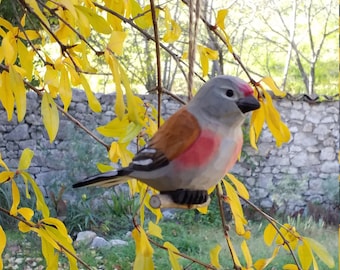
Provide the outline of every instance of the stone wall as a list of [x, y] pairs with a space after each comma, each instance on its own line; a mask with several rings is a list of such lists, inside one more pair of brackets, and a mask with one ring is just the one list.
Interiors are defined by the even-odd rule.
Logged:
[[[251, 195], [251, 200], [258, 203], [262, 208], [271, 208], [275, 205], [285, 211], [293, 213], [302, 209], [310, 202], [327, 206], [337, 201], [339, 165], [337, 158], [339, 143], [339, 105], [337, 101], [312, 104], [302, 101], [292, 101], [284, 99], [274, 101], [283, 119], [288, 125], [292, 134], [292, 140], [280, 148], [276, 148], [274, 139], [265, 127], [263, 131], [258, 145], [259, 151], [255, 151], [245, 142], [241, 161], [233, 168], [232, 172], [247, 185]], [[42, 124], [40, 112], [40, 101], [35, 93], [29, 92], [27, 96], [27, 113], [24, 121], [18, 124], [15, 118], [10, 122], [6, 121], [8, 116], [0, 104], [0, 153], [9, 167], [16, 168], [22, 150], [27, 147], [31, 148], [35, 153], [29, 172], [34, 176], [42, 190], [47, 194], [52, 190], [57, 190], [62, 183], [69, 187], [74, 182], [86, 176], [97, 172], [96, 162], [108, 162], [105, 148], [91, 138], [61, 114], [60, 119], [60, 128], [56, 140], [51, 144], [48, 139], [46, 132]], [[114, 95], [98, 95], [103, 109], [103, 113], [95, 114], [89, 110], [84, 92], [75, 90], [69, 112], [89, 129], [95, 132], [95, 127], [106, 123], [114, 117], [112, 106], [114, 99]], [[166, 118], [175, 112], [180, 106], [177, 102], [165, 96], [163, 100], [162, 115]], [[144, 99], [156, 104], [156, 96], [145, 96]], [[73, 190], [67, 187], [65, 195], [71, 198]], [[109, 138], [104, 138], [105, 142], [110, 142]], [[131, 149], [136, 150], [132, 145]]]

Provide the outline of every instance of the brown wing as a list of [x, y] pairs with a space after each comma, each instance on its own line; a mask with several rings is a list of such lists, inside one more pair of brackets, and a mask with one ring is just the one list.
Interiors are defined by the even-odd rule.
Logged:
[[182, 153], [185, 150], [197, 139], [200, 134], [200, 127], [198, 122], [194, 116], [186, 110], [185, 107], [178, 111], [163, 124], [148, 144], [150, 148], [153, 148], [158, 150], [164, 154], [168, 160], [172, 160]]

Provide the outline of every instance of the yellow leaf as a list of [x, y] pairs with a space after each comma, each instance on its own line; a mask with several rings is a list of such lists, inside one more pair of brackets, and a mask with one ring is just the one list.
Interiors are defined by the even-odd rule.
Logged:
[[10, 211], [10, 215], [15, 216], [17, 215], [17, 209], [20, 202], [20, 195], [19, 190], [15, 182], [16, 181], [11, 181], [12, 185], [12, 201], [13, 199], [12, 205]]
[[116, 54], [120, 56], [123, 52], [123, 45], [124, 41], [127, 36], [127, 34], [126, 32], [116, 31], [112, 31], [110, 39], [108, 43], [107, 47]]
[[233, 245], [231, 240], [229, 236], [226, 236], [227, 243], [230, 250], [231, 255], [233, 258], [233, 260], [235, 264], [235, 266], [239, 267], [241, 270], [241, 265], [236, 252]]
[[118, 138], [122, 137], [126, 135], [126, 129], [129, 124], [128, 118], [126, 117], [120, 120], [117, 116], [117, 118], [115, 118], [106, 124], [106, 125], [98, 127], [97, 130], [101, 135], [108, 137], [113, 137]]
[[168, 43], [172, 43], [176, 41], [177, 41], [181, 34], [181, 29], [177, 22], [171, 18], [171, 16], [170, 11], [168, 7], [165, 7], [163, 10], [165, 14], [165, 21], [166, 31], [163, 37], [163, 41]]
[[0, 269], [3, 269], [3, 267], [2, 254], [5, 248], [6, 244], [6, 235], [1, 225], [0, 226]]
[[1, 17], [0, 18], [0, 26], [2, 26], [8, 30], [12, 32], [13, 32], [14, 28], [10, 22], [5, 19]]
[[[50, 242], [52, 238], [53, 242], [58, 243], [58, 250], [62, 252], [62, 247], [60, 246], [66, 247], [64, 248], [70, 252], [65, 252], [66, 257], [67, 256], [69, 263], [69, 269], [73, 270], [74, 269], [78, 269], [77, 266], [77, 261], [75, 257], [76, 253], [72, 245], [72, 240], [70, 236], [69, 236], [65, 227], [63, 223], [59, 220], [55, 218], [48, 218], [41, 220], [41, 223], [45, 225], [43, 227], [49, 237], [45, 239]], [[53, 243], [49, 242], [53, 245], [55, 244]]]
[[[126, 17], [130, 16], [126, 10], [126, 4], [131, 2], [129, 1], [105, 1], [106, 7], [110, 9], [123, 16], [125, 16], [124, 15], [126, 11]], [[109, 13], [107, 13], [107, 19], [108, 23], [112, 26], [113, 30], [122, 31], [123, 29], [122, 25], [122, 20], [115, 16]]]
[[59, 91], [58, 89], [59, 87], [59, 71], [54, 69], [49, 66], [47, 66], [44, 78], [44, 83], [48, 86], [49, 92], [52, 98], [56, 98]]
[[216, 26], [217, 26], [222, 29], [224, 30], [225, 29], [225, 25], [224, 23], [225, 19], [228, 14], [228, 9], [221, 9], [220, 11], [219, 9], [217, 14], [216, 21]]
[[280, 90], [276, 85], [274, 81], [271, 77], [263, 77], [261, 81], [265, 83], [273, 92], [275, 95], [281, 97], [285, 97], [286, 95], [286, 93], [285, 92]]
[[259, 101], [260, 105], [260, 108], [252, 112], [250, 122], [250, 131], [249, 133], [251, 146], [255, 149], [258, 150], [256, 144], [258, 140], [264, 125], [265, 117], [264, 105], [262, 100]]
[[[143, 103], [144, 104], [140, 98], [134, 95], [133, 94], [128, 78], [122, 66], [117, 62], [119, 67], [119, 71], [121, 76], [121, 79], [125, 89], [128, 109], [128, 116], [130, 121], [132, 121], [137, 124], [142, 125], [144, 124], [139, 114], [140, 110], [140, 108], [143, 107]], [[144, 114], [144, 110], [143, 108], [143, 112]]]
[[119, 141], [117, 142], [122, 143], [129, 143], [139, 134], [143, 127], [144, 126], [142, 126], [138, 124], [133, 123], [135, 122], [130, 122], [127, 126], [125, 136], [121, 137]]
[[276, 144], [278, 148], [279, 147], [284, 143], [288, 142], [290, 139], [290, 133], [288, 128], [287, 127], [281, 120], [280, 114], [278, 112], [275, 108], [273, 104], [271, 96], [266, 91], [262, 89], [265, 98], [264, 109], [265, 115], [265, 119], [269, 129], [276, 140]]
[[91, 33], [91, 29], [89, 21], [85, 15], [81, 12], [78, 10], [76, 10], [77, 12], [79, 22], [78, 25], [80, 33], [86, 38], [88, 38], [89, 37]]
[[36, 183], [30, 175], [30, 174], [25, 171], [21, 173], [21, 175], [27, 182], [27, 179], [30, 183], [32, 187], [36, 197], [36, 209], [39, 211], [41, 211], [43, 217], [45, 218], [49, 217], [49, 209], [46, 204], [44, 199], [44, 195], [42, 193], [40, 189]]
[[23, 79], [19, 73], [14, 69], [12, 65], [9, 66], [10, 87], [11, 87], [13, 91], [17, 109], [18, 120], [20, 123], [23, 119], [25, 115], [26, 111], [26, 90], [23, 81]]
[[43, 218], [40, 222], [44, 224], [52, 227], [56, 229], [56, 231], [62, 235], [66, 238], [68, 243], [72, 243], [72, 239], [68, 236], [67, 230], [64, 224], [58, 219], [50, 217]]
[[31, 208], [23, 207], [18, 209], [18, 213], [24, 217], [26, 221], [30, 221], [34, 214], [34, 212]]
[[252, 259], [249, 249], [245, 240], [243, 240], [241, 244], [241, 249], [245, 259], [246, 263], [248, 269], [251, 268], [251, 267], [253, 263], [252, 264]]
[[36, 16], [38, 16], [39, 19], [49, 28], [50, 28], [50, 25], [47, 19], [43, 14], [40, 9], [36, 1], [34, 0], [25, 0], [26, 4], [28, 4], [33, 10]]
[[43, 95], [42, 99], [41, 110], [41, 114], [43, 119], [43, 123], [47, 131], [51, 143], [53, 142], [57, 134], [59, 126], [59, 116], [56, 104], [52, 98], [49, 93], [45, 92]]
[[97, 163], [96, 165], [99, 171], [102, 173], [110, 171], [114, 169], [112, 166], [100, 163]]
[[27, 170], [29, 167], [31, 163], [31, 161], [34, 155], [34, 152], [28, 148], [25, 148], [22, 153], [19, 161], [18, 170], [20, 171]]
[[313, 257], [311, 249], [308, 244], [304, 241], [302, 241], [302, 244], [298, 246], [298, 248], [297, 252], [299, 260], [301, 264], [302, 269], [309, 269], [309, 268], [312, 263], [312, 257]]
[[19, 40], [18, 41], [18, 51], [20, 62], [21, 67], [26, 71], [26, 76], [29, 81], [33, 80], [32, 79], [33, 63], [34, 51], [32, 50], [28, 50], [26, 46]]
[[[71, 84], [73, 85], [77, 85], [81, 84], [80, 77], [79, 75], [81, 74], [76, 71], [70, 58], [66, 58], [65, 60], [64, 58], [65, 67], [66, 67], [71, 79]], [[79, 55], [75, 55], [74, 57], [73, 55], [73, 60], [77, 66], [81, 66], [80, 60], [78, 56]], [[71, 89], [72, 91], [72, 88]]]
[[89, 106], [91, 109], [93, 111], [97, 113], [101, 112], [102, 108], [101, 109], [101, 105], [96, 97], [91, 90], [91, 89], [84, 75], [83, 74], [79, 74], [81, 83], [83, 86], [88, 100]]
[[77, 19], [77, 13], [75, 8], [72, 2], [73, 1], [67, 0], [63, 0], [62, 2], [62, 6], [63, 4], [65, 8], [66, 6], [66, 8], [74, 18], [75, 19]]
[[266, 226], [266, 227], [263, 234], [265, 244], [268, 246], [271, 246], [274, 240], [277, 235], [277, 232], [274, 226], [270, 223]]
[[220, 263], [219, 262], [219, 254], [221, 250], [221, 247], [218, 243], [215, 247], [210, 250], [210, 261], [212, 265], [218, 269], [222, 268], [221, 267]]
[[10, 171], [4, 171], [0, 172], [0, 184], [8, 181], [12, 179], [13, 179], [13, 178], [15, 175], [15, 173]]
[[148, 233], [161, 239], [163, 239], [162, 234], [162, 229], [156, 224], [151, 221], [149, 221], [148, 226]]
[[285, 265], [284, 265], [282, 269], [285, 270], [298, 270], [300, 269], [296, 266], [298, 265], [292, 264], [287, 264]]
[[[76, 59], [79, 60], [82, 70], [90, 73], [94, 73], [98, 71], [97, 70], [91, 66], [91, 65], [88, 59], [89, 54], [87, 45], [86, 44], [84, 41], [81, 41], [81, 43], [74, 47], [73, 50], [81, 53], [81, 56]], [[75, 74], [78, 74], [76, 71]]]
[[305, 237], [303, 238], [304, 242], [308, 244], [312, 250], [320, 259], [323, 262], [330, 268], [333, 268], [335, 265], [334, 259], [323, 245], [311, 238]]
[[208, 206], [203, 206], [205, 207], [200, 207], [196, 209], [202, 214], [207, 214], [208, 212]]
[[278, 252], [279, 252], [280, 246], [276, 246], [271, 257], [267, 259], [263, 259], [263, 258], [256, 261], [253, 266], [256, 270], [261, 270], [265, 269], [265, 267], [269, 265], [273, 259], [277, 256]]
[[0, 100], [7, 113], [7, 117], [8, 121], [11, 121], [13, 115], [14, 107], [14, 97], [12, 89], [10, 86], [10, 80], [9, 73], [5, 71], [3, 71], [0, 75], [0, 90], [1, 88], [0, 95]]
[[41, 237], [41, 247], [42, 253], [46, 261], [46, 269], [58, 269], [58, 263], [59, 253], [55, 252], [54, 247], [43, 237]]
[[111, 32], [112, 31], [110, 26], [105, 19], [96, 13], [96, 12], [89, 8], [83, 6], [75, 5], [75, 8], [84, 14], [87, 18], [90, 24], [91, 24], [95, 31], [105, 34], [110, 34]]
[[21, 221], [18, 223], [18, 228], [21, 232], [26, 233], [30, 231], [31, 231], [31, 229], [32, 227]]
[[[32, 41], [33, 40], [37, 39], [41, 37], [37, 31], [35, 30], [25, 30], [25, 35], [23, 32], [19, 32], [18, 37], [21, 37], [19, 38], [26, 40], [28, 37], [28, 39]], [[27, 38], [26, 37], [27, 35]]]
[[132, 160], [133, 154], [132, 152], [127, 149], [127, 143], [125, 144], [118, 143], [116, 142], [112, 142], [109, 152], [109, 157], [112, 162], [117, 163], [119, 159], [121, 162], [123, 167], [125, 167], [129, 165]]
[[[299, 238], [299, 234], [296, 231], [295, 227], [291, 226], [290, 224], [286, 223], [279, 230], [284, 238], [288, 243], [293, 250], [295, 249], [298, 243]], [[290, 250], [288, 248], [281, 236], [279, 234], [276, 240], [276, 244], [281, 245], [283, 245], [283, 248], [288, 251]]]
[[150, 270], [154, 269], [154, 266], [152, 258], [153, 253], [153, 249], [142, 227], [138, 227], [138, 229], [134, 228], [132, 232], [132, 236], [135, 241], [136, 248], [135, 249], [136, 255], [133, 267], [134, 270]]
[[65, 68], [62, 68], [61, 71], [60, 79], [59, 92], [61, 99], [64, 105], [64, 109], [65, 113], [67, 111], [72, 99], [72, 91], [70, 83], [68, 74]]
[[116, 58], [109, 54], [110, 53], [106, 50], [104, 56], [105, 54], [105, 59], [109, 66], [111, 70], [116, 88], [116, 93], [115, 112], [116, 114], [119, 119], [122, 120], [126, 110], [123, 97], [123, 93], [121, 85], [121, 77], [119, 71], [118, 65], [119, 65], [117, 60], [116, 59]]
[[200, 62], [202, 70], [202, 75], [205, 76], [208, 74], [209, 65], [208, 60], [217, 60], [218, 58], [218, 52], [209, 48], [199, 45], [197, 47], [200, 57]]
[[237, 234], [240, 235], [244, 235], [246, 232], [244, 226], [247, 222], [244, 217], [243, 210], [238, 196], [236, 192], [232, 186], [226, 181], [223, 179], [222, 181], [224, 185], [229, 199], [228, 202], [230, 206], [235, 222], [235, 229]]
[[[60, 18], [59, 21], [59, 26], [55, 32], [54, 31], [54, 35], [58, 38], [59, 42], [60, 42], [64, 44], [74, 44], [76, 41], [76, 36], [75, 32], [71, 30], [70, 26], [74, 28], [75, 26], [75, 19], [67, 9], [63, 9], [60, 7], [58, 7], [56, 13]], [[52, 41], [55, 42], [54, 37], [52, 37]], [[65, 21], [66, 23], [62, 22]], [[60, 20], [62, 19], [63, 21]], [[67, 23], [68, 25], [65, 24]]]
[[10, 65], [14, 64], [17, 58], [16, 40], [12, 32], [7, 32], [2, 41], [2, 46], [5, 53], [4, 56], [6, 65]]
[[179, 253], [178, 249], [172, 244], [170, 242], [166, 242], [162, 245], [167, 248], [168, 252], [169, 259], [173, 270], [178, 270], [182, 269], [182, 266], [179, 264], [178, 259], [181, 257], [173, 252]]
[[226, 174], [226, 175], [229, 179], [235, 186], [239, 194], [246, 199], [249, 199], [249, 195], [248, 191], [245, 186], [244, 186], [242, 182], [241, 182], [233, 175], [229, 173]]
[[1, 166], [7, 170], [8, 172], [9, 170], [9, 169], [5, 162], [4, 162], [2, 158], [1, 153], [0, 154], [0, 166]]

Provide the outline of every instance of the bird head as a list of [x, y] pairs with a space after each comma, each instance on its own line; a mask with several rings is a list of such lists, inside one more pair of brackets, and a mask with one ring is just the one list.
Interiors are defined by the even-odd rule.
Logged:
[[188, 110], [199, 114], [199, 111], [204, 111], [204, 115], [208, 115], [214, 118], [221, 120], [225, 119], [225, 122], [229, 122], [233, 117], [238, 117], [243, 120], [245, 113], [258, 109], [261, 105], [253, 95], [253, 89], [243, 80], [237, 77], [226, 75], [222, 75], [213, 78], [203, 85], [195, 96], [188, 105]]

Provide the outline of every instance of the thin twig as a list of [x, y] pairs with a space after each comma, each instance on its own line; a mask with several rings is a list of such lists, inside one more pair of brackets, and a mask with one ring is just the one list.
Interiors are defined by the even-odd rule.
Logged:
[[[129, 19], [110, 9], [106, 7], [95, 2], [93, 2], [94, 5], [99, 8], [115, 16], [121, 20], [125, 23], [129, 24], [130, 26], [134, 28], [149, 40], [155, 41], [154, 37], [134, 23], [131, 19]], [[183, 75], [186, 81], [187, 81], [187, 76], [182, 66], [182, 64], [188, 67], [188, 64], [181, 59], [178, 55], [174, 53], [167, 47], [162, 43], [160, 41], [160, 47], [165, 51], [175, 60]], [[195, 76], [197, 77], [204, 82], [205, 82], [204, 78], [197, 73], [195, 71]]]
[[200, 14], [200, 0], [191, 0], [189, 4], [189, 51], [188, 55], [189, 61], [188, 87], [188, 99], [190, 100], [192, 99], [193, 81], [194, 68], [196, 49], [197, 34], [197, 30]]
[[157, 122], [158, 128], [160, 127], [161, 119], [161, 106], [162, 86], [162, 82], [161, 75], [162, 77], [161, 66], [160, 43], [159, 39], [159, 35], [157, 19], [155, 7], [154, 0], [150, 0], [150, 5], [152, 17], [153, 27], [154, 31], [154, 35], [156, 54], [157, 75], [157, 83], [158, 109]]
[[[179, 252], [171, 251], [172, 252], [176, 255], [180, 256], [181, 257], [191, 261], [204, 267], [207, 269], [217, 270], [217, 268], [209, 264], [207, 264], [196, 259], [185, 254]], [[151, 243], [159, 248], [163, 249], [168, 251], [169, 249], [158, 243], [152, 239], [148, 236], [148, 239], [150, 242]]]
[[[37, 0], [39, 3], [41, 5], [46, 9], [52, 14], [55, 16], [61, 21], [78, 36], [80, 40], [84, 41], [89, 48], [98, 56], [103, 54], [105, 52], [101, 51], [98, 51], [86, 40], [82, 34], [81, 34], [74, 28], [63, 18], [56, 13], [55, 10], [47, 6], [43, 1], [39, 0]], [[65, 8], [65, 6], [60, 3], [54, 2], [52, 2], [56, 5], [59, 5], [60, 7]]]
[[[302, 269], [289, 243], [283, 235], [277, 226], [276, 223], [278, 223], [276, 220], [269, 215], [264, 212], [258, 207], [250, 201], [238, 193], [238, 196], [245, 202], [253, 208], [258, 212], [266, 219], [267, 219], [270, 224], [274, 227], [277, 232], [281, 237], [282, 238], [284, 243], [282, 244], [287, 246], [299, 270], [303, 270]], [[284, 227], [287, 231], [291, 231], [288, 229], [284, 226], [280, 224], [280, 226]]]
[[[60, 249], [59, 251], [63, 253], [66, 253], [70, 255], [77, 260], [77, 262], [81, 263], [85, 268], [91, 270], [91, 267], [80, 258], [76, 255], [74, 254], [68, 249], [63, 245], [56, 240], [52, 238], [59, 247]], [[11, 215], [9, 211], [7, 209], [0, 207], [0, 212], [2, 212], [7, 215], [19, 221], [32, 228], [38, 228], [40, 227], [39, 223], [37, 224], [30, 222], [19, 216]], [[47, 226], [49, 225], [42, 222], [42, 223]]]
[[224, 200], [223, 197], [223, 190], [222, 192], [221, 187], [218, 183], [218, 185], [216, 185], [216, 191], [218, 202], [221, 220], [222, 222], [223, 232], [226, 239], [227, 244], [229, 249], [230, 254], [233, 261], [234, 267], [235, 270], [240, 270], [240, 267], [237, 265], [233, 255], [233, 251], [229, 243], [228, 239], [230, 239], [229, 232], [229, 226], [226, 221], [225, 216], [223, 205]]

